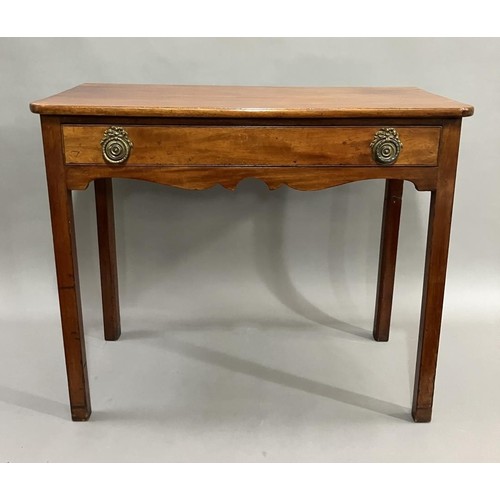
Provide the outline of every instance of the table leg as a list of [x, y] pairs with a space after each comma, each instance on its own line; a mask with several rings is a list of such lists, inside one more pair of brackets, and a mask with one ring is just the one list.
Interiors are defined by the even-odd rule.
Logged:
[[59, 297], [62, 328], [72, 419], [76, 421], [84, 421], [89, 419], [91, 412], [81, 305], [73, 213], [72, 194], [66, 187], [64, 167], [62, 156], [60, 126], [57, 117], [42, 117], [42, 124], [49, 199], [53, 237]]
[[373, 328], [373, 336], [376, 341], [388, 341], [389, 335], [393, 295], [399, 230], [403, 188], [403, 180], [387, 180], [385, 192], [381, 234], [381, 240], [379, 262], [378, 281], [376, 299], [374, 327]]
[[428, 233], [420, 326], [412, 413], [413, 419], [417, 422], [429, 422], [431, 418], [441, 324], [450, 233], [454, 191], [456, 166], [460, 133], [460, 120], [443, 128], [441, 144], [441, 156], [436, 190], [431, 193]]
[[116, 257], [112, 183], [112, 179], [98, 179], [94, 181], [95, 187], [95, 192], [100, 268], [104, 332], [105, 339], [111, 341], [118, 340], [121, 333], [119, 304], [118, 279]]

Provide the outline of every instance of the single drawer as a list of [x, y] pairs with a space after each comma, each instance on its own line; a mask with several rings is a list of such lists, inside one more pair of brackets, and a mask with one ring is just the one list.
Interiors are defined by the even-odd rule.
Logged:
[[[405, 166], [437, 166], [437, 161], [441, 128], [429, 126], [411, 127], [404, 126], [391, 128], [384, 127], [292, 126], [133, 126], [113, 127], [89, 125], [63, 125], [63, 134], [65, 161], [67, 165], [86, 165], [123, 164], [134, 166], [374, 166], [383, 164]], [[378, 140], [382, 140], [386, 130], [397, 132], [396, 140], [402, 147], [396, 151], [396, 158], [393, 162], [390, 156], [394, 151], [383, 146], [378, 148], [378, 155], [388, 154], [388, 158], [377, 158], [374, 149], [379, 131]], [[125, 159], [121, 148], [127, 150]]]

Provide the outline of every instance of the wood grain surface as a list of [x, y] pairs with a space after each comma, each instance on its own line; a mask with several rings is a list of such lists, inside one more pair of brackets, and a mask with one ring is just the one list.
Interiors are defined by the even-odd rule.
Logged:
[[436, 188], [431, 194], [423, 291], [417, 357], [412, 412], [412, 416], [416, 422], [427, 422], [431, 421], [442, 316], [450, 235], [457, 165], [461, 128], [461, 119], [444, 127], [441, 146], [443, 153], [440, 158]]
[[41, 114], [152, 117], [251, 117], [288, 117], [292, 118], [323, 117], [338, 118], [353, 117], [459, 117], [472, 115], [474, 107], [412, 87], [271, 87], [217, 86], [180, 86], [162, 85], [86, 83], [48, 98], [33, 102], [30, 107], [33, 112]]
[[42, 117], [42, 129], [53, 239], [60, 309], [67, 376], [72, 419], [76, 421], [85, 421], [90, 417], [91, 409], [81, 304], [72, 196], [71, 191], [66, 188], [62, 151], [60, 127], [57, 117]]
[[382, 222], [377, 291], [373, 332], [373, 336], [376, 341], [385, 342], [389, 340], [389, 334], [391, 317], [396, 265], [400, 220], [402, 204], [403, 184], [403, 180], [387, 180], [386, 184]]
[[104, 336], [107, 341], [117, 341], [121, 334], [117, 265], [113, 198], [112, 179], [97, 179], [94, 184], [95, 188], [96, 217], [97, 221], [99, 256], [103, 316]]
[[[205, 189], [219, 185], [231, 190], [247, 178], [260, 179], [272, 190], [284, 185], [301, 190], [316, 190], [367, 179], [387, 179], [383, 221], [374, 338], [380, 341], [388, 340], [392, 300], [403, 180], [411, 181], [417, 189], [432, 191], [412, 415], [416, 422], [427, 422], [431, 420], [442, 313], [457, 161], [462, 117], [473, 114], [473, 107], [413, 88], [299, 88], [85, 84], [31, 105], [32, 111], [42, 114], [42, 127], [66, 362], [72, 416], [74, 420], [88, 420], [91, 411], [79, 287], [73, 210], [71, 190], [85, 189], [96, 180], [96, 200], [105, 332], [106, 339], [116, 340], [120, 333], [120, 326], [111, 178], [143, 180], [188, 189]], [[379, 166], [371, 157], [370, 143], [380, 127], [396, 127], [404, 148], [395, 165]], [[127, 163], [115, 165], [104, 162], [100, 141], [109, 125], [125, 127], [134, 145]]]
[[[220, 165], [243, 166], [260, 165], [264, 166], [345, 165], [379, 165], [373, 160], [370, 146], [375, 134], [382, 127], [299, 127], [268, 127], [250, 126], [230, 127], [166, 126], [160, 127], [126, 126], [125, 130], [134, 144], [127, 164], [131, 166], [149, 165], [154, 166], [211, 166]], [[79, 126], [63, 125], [65, 164], [89, 164], [102, 165], [107, 163], [104, 159], [100, 143], [107, 126]], [[441, 127], [397, 127], [403, 147], [396, 165], [436, 166], [437, 160]]]
[[66, 183], [69, 190], [85, 190], [91, 181], [102, 178], [118, 178], [140, 180], [191, 190], [203, 190], [219, 185], [233, 191], [241, 181], [251, 178], [264, 181], [271, 191], [285, 185], [297, 190], [310, 191], [319, 190], [356, 181], [371, 179], [398, 179], [411, 181], [419, 191], [433, 190], [436, 185], [438, 167], [325, 167], [165, 167], [148, 168], [128, 166], [116, 167], [108, 166], [93, 166], [67, 167], [66, 172]]

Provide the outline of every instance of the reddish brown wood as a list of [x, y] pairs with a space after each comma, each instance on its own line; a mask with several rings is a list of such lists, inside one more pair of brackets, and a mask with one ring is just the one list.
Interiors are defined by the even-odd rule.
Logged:
[[81, 85], [57, 95], [32, 103], [31, 110], [39, 114], [148, 117], [155, 116], [173, 117], [234, 118], [268, 117], [279, 118], [325, 118], [410, 117], [414, 118], [437, 117], [455, 117], [470, 116], [474, 107], [412, 87], [257, 87], [213, 86], [187, 86], [89, 83]]
[[427, 246], [421, 315], [412, 414], [415, 422], [429, 422], [431, 418], [442, 315], [448, 252], [457, 162], [460, 136], [461, 119], [444, 126], [442, 137], [438, 179], [436, 190], [431, 193]]
[[62, 326], [72, 420], [78, 421], [88, 420], [91, 410], [81, 307], [72, 200], [71, 192], [66, 187], [60, 128], [58, 117], [42, 117], [42, 129], [53, 237]]
[[119, 304], [118, 277], [116, 258], [116, 250], [114, 220], [112, 179], [99, 179], [95, 181], [95, 192], [98, 238], [103, 313], [104, 333], [105, 339], [111, 341], [117, 340], [121, 335]]
[[119, 167], [107, 166], [90, 166], [68, 167], [66, 171], [68, 188], [76, 190], [86, 189], [94, 179], [111, 177], [143, 180], [186, 189], [199, 190], [207, 189], [219, 184], [233, 191], [241, 181], [247, 178], [254, 178], [264, 181], [271, 190], [286, 185], [294, 189], [307, 191], [318, 190], [366, 179], [403, 179], [412, 182], [418, 190], [429, 190], [435, 188], [438, 168], [433, 167], [269, 167], [133, 167], [127, 165]]
[[403, 188], [403, 180], [387, 180], [384, 201], [382, 224], [377, 293], [373, 334], [375, 340], [380, 341], [388, 341], [392, 307], [399, 231]]
[[[302, 190], [316, 190], [364, 179], [388, 179], [384, 208], [378, 289], [374, 335], [377, 340], [388, 340], [403, 180], [409, 180], [420, 190], [432, 190], [413, 410], [414, 421], [429, 421], [431, 417], [459, 139], [461, 118], [472, 114], [473, 107], [412, 88], [369, 89], [193, 87], [87, 84], [31, 105], [32, 111], [41, 113], [65, 352], [73, 420], [85, 420], [91, 415], [80, 301], [71, 194], [71, 189], [84, 189], [95, 180], [105, 331], [106, 339], [116, 339], [119, 335], [119, 312], [111, 182], [111, 178], [138, 179], [190, 189], [205, 189], [218, 184], [232, 190], [244, 179], [252, 177], [262, 180], [272, 189], [285, 185]], [[99, 145], [101, 133], [111, 124], [130, 128], [134, 148], [128, 164], [112, 165], [103, 162]], [[395, 165], [379, 166], [372, 162], [369, 147], [370, 136], [379, 126], [400, 129], [404, 147]], [[176, 147], [169, 151], [171, 141]]]
[[[237, 166], [323, 166], [327, 165], [364, 166], [380, 166], [372, 157], [370, 144], [381, 125], [369, 127], [361, 125], [350, 127], [310, 126], [234, 126], [230, 127], [216, 126], [123, 126], [133, 144], [127, 166], [214, 166], [218, 165]], [[436, 166], [441, 127], [421, 126], [417, 127], [397, 126], [398, 134], [404, 146], [394, 166], [416, 165], [421, 166]], [[63, 132], [66, 164], [71, 165], [106, 165], [100, 142], [108, 126], [85, 126], [63, 125]]]

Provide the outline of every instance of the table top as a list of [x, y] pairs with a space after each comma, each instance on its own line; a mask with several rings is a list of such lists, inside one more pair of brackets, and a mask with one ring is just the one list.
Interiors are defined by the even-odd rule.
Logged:
[[48, 98], [31, 103], [30, 108], [34, 113], [53, 115], [83, 115], [106, 116], [219, 118], [349, 118], [394, 117], [408, 118], [419, 117], [460, 117], [473, 115], [474, 107], [412, 87], [262, 87], [240, 86], [204, 86], [86, 83]]

